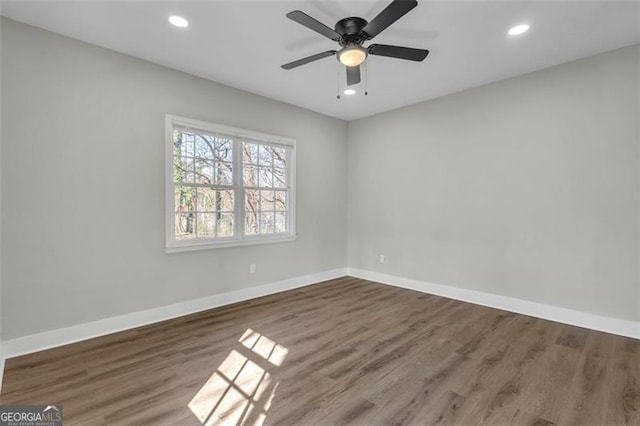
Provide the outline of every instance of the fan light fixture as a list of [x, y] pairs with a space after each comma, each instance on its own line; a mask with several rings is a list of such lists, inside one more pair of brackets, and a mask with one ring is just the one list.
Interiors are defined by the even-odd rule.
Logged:
[[353, 46], [349, 47], [346, 47], [339, 51], [337, 55], [339, 62], [346, 66], [351, 67], [359, 66], [367, 57], [367, 51], [363, 48], [359, 46]]
[[522, 24], [513, 27], [508, 31], [509, 35], [520, 35], [528, 31], [530, 27], [526, 24]]
[[174, 15], [175, 16], [170, 16], [168, 19], [171, 24], [177, 27], [184, 28], [189, 26], [189, 22], [184, 18], [180, 16]]
[[353, 89], [347, 89], [342, 92], [346, 95], [352, 95], [356, 93], [357, 92]]

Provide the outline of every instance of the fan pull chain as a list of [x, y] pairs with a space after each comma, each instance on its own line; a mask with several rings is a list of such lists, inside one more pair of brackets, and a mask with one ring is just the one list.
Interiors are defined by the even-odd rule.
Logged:
[[365, 90], [364, 95], [367, 96], [368, 94], [368, 63], [365, 63], [364, 69], [365, 73]]
[[340, 69], [338, 69], [336, 76], [337, 76], [336, 81], [336, 86], [337, 90], [336, 95], [337, 93], [336, 98], [338, 99], [342, 98], [340, 96]]

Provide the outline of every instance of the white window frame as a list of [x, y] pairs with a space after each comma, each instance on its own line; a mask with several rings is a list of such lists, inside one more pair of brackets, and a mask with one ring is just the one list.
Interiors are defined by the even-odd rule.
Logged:
[[[170, 253], [221, 248], [265, 244], [292, 241], [297, 239], [296, 228], [296, 144], [295, 139], [258, 132], [167, 114], [165, 120], [165, 202], [166, 218], [165, 241], [165, 252]], [[220, 133], [234, 137], [233, 156], [234, 223], [234, 236], [227, 238], [218, 237], [213, 239], [176, 240], [174, 236], [175, 228], [175, 203], [173, 164], [173, 134], [174, 126], [184, 127], [209, 133]], [[288, 232], [280, 234], [254, 235], [244, 235], [244, 217], [245, 193], [242, 177], [242, 145], [243, 139], [252, 142], [287, 146], [289, 155], [287, 163], [288, 215]]]

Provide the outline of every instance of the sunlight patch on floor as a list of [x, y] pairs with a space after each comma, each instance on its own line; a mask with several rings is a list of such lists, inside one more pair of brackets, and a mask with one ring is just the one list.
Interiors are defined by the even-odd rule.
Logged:
[[205, 384], [188, 404], [189, 408], [202, 424], [230, 424], [239, 425], [262, 424], [266, 418], [268, 410], [278, 385], [277, 381], [273, 377], [275, 372], [282, 364], [288, 353], [287, 349], [270, 339], [251, 329], [247, 329], [239, 340], [237, 345], [224, 360]]

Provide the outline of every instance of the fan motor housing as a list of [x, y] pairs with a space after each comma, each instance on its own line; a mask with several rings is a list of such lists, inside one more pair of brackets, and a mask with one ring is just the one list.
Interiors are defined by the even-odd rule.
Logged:
[[339, 43], [343, 46], [358, 44], [356, 45], [362, 44], [366, 39], [366, 35], [362, 34], [362, 29], [368, 24], [368, 20], [358, 17], [349, 17], [338, 21], [335, 25], [335, 31], [342, 36]]

